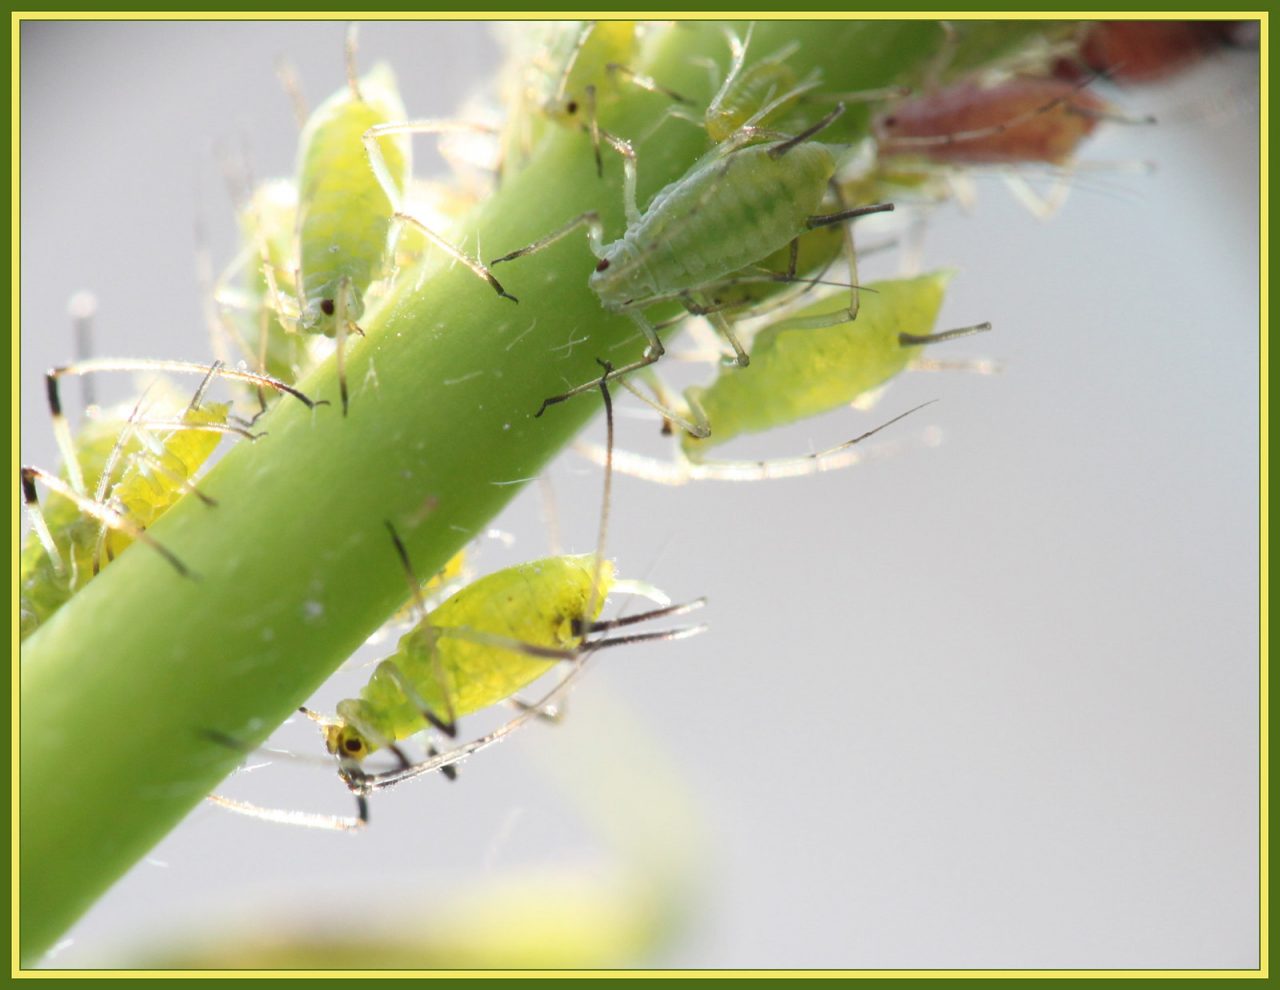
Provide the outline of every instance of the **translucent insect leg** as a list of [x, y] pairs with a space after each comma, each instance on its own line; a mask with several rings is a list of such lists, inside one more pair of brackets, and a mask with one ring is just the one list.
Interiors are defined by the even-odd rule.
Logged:
[[[432, 674], [445, 701], [446, 712], [443, 720], [428, 706], [401, 671], [390, 660], [382, 663], [390, 665], [389, 674], [404, 694], [422, 713], [427, 722], [451, 738], [457, 735], [457, 717], [439, 654], [434, 642], [429, 644], [432, 660]], [[414, 603], [415, 621], [420, 624], [426, 617], [426, 609], [422, 594], [422, 586], [415, 573], [406, 547], [391, 523], [388, 519], [385, 523], [409, 585]], [[437, 638], [440, 631], [432, 629]]]
[[[652, 370], [648, 368], [644, 373], [646, 383], [654, 393], [654, 398], [649, 397], [627, 378], [618, 380], [623, 387], [663, 416], [665, 430], [670, 433], [670, 424], [677, 426], [694, 437], [704, 439], [712, 434], [710, 425], [700, 404], [695, 400], [682, 402], [675, 398]], [[682, 407], [688, 410], [689, 416], [682, 415], [674, 410]]]
[[624, 177], [624, 206], [628, 226], [639, 223], [640, 214], [637, 204], [637, 157], [631, 143], [604, 131], [599, 132], [623, 159]]
[[[617, 451], [614, 456], [615, 469], [621, 473], [662, 485], [677, 486], [704, 480], [739, 482], [801, 477], [847, 468], [888, 451], [877, 450], [866, 453], [855, 448], [865, 440], [937, 400], [931, 400], [907, 411], [852, 439], [822, 451], [796, 457], [761, 460], [716, 460], [692, 461], [679, 452], [675, 461], [667, 461], [626, 451]], [[598, 446], [578, 441], [573, 448], [593, 462], [599, 463], [603, 455]]]
[[747, 367], [750, 362], [749, 356], [734, 331], [732, 325], [723, 312], [710, 306], [700, 294], [692, 292], [691, 297], [695, 302], [698, 308], [692, 311], [705, 315], [716, 331], [733, 349], [735, 356], [735, 361], [738, 367]]
[[83, 497], [87, 492], [68, 424], [62, 409], [58, 381], [61, 377], [86, 375], [104, 371], [165, 371], [179, 373], [213, 374], [222, 378], [264, 386], [289, 394], [311, 408], [321, 403], [313, 401], [298, 389], [265, 375], [192, 362], [155, 359], [130, 359], [96, 358], [50, 369], [46, 374], [46, 393], [56, 441], [64, 461], [72, 489]]
[[66, 572], [66, 566], [58, 549], [41, 510], [38, 495], [34, 482], [34, 477], [24, 468], [20, 473], [20, 483], [23, 495], [24, 506], [28, 519], [40, 542], [53, 565], [56, 573], [63, 576]]
[[[491, 261], [490, 266], [506, 263], [535, 253], [551, 246], [581, 227], [586, 227], [589, 246], [594, 256], [599, 257], [603, 254], [603, 227], [597, 211], [588, 211], [574, 218], [557, 230], [524, 247]], [[592, 382], [589, 387], [594, 387], [596, 383]]]
[[404, 206], [405, 192], [398, 189], [386, 163], [379, 141], [383, 138], [396, 135], [435, 134], [496, 134], [495, 128], [487, 125], [462, 121], [427, 119], [418, 119], [409, 121], [385, 123], [373, 126], [361, 136], [371, 167], [379, 184], [395, 212], [400, 212]]
[[38, 468], [24, 466], [20, 469], [25, 502], [27, 494], [34, 490], [30, 487], [35, 480], [39, 480], [49, 490], [73, 502], [81, 511], [114, 529], [118, 529], [137, 541], [145, 542], [163, 556], [181, 576], [193, 578], [197, 577], [181, 560], [144, 530], [123, 515], [111, 508], [94, 501], [63, 482], [57, 477]]
[[624, 76], [634, 85], [649, 92], [665, 96], [679, 104], [690, 104], [692, 101], [676, 91], [657, 82], [651, 77], [620, 63], [608, 63], [605, 68], [609, 73]]
[[[636, 323], [648, 342], [645, 352], [639, 360], [609, 371], [603, 380], [624, 376], [653, 364], [665, 353], [665, 349], [654, 328], [642, 314], [636, 311], [627, 311], [627, 315]], [[576, 395], [595, 390], [602, 379], [596, 379], [557, 395], [544, 400], [534, 417], [540, 417], [550, 406], [564, 401]]]
[[358, 812], [356, 818], [347, 818], [287, 809], [272, 809], [214, 793], [207, 795], [206, 801], [232, 812], [265, 821], [301, 827], [330, 831], [356, 832], [361, 831], [369, 825], [368, 801], [364, 795], [356, 793]]
[[345, 363], [345, 354], [349, 320], [347, 316], [352, 290], [350, 278], [344, 275], [339, 282], [335, 310], [335, 342], [336, 358], [342, 414], [345, 418], [348, 414], [349, 400]]
[[517, 298], [507, 292], [489, 269], [481, 261], [466, 254], [410, 214], [397, 212], [392, 217], [392, 230], [390, 236], [391, 250], [393, 254], [399, 237], [400, 226], [407, 222], [416, 228], [434, 245], [465, 266], [480, 278], [487, 282], [500, 297], [518, 302]]
[[768, 152], [773, 159], [780, 159], [797, 146], [807, 141], [828, 127], [844, 114], [846, 106], [842, 103], [838, 103], [831, 111], [812, 126], [780, 143]]

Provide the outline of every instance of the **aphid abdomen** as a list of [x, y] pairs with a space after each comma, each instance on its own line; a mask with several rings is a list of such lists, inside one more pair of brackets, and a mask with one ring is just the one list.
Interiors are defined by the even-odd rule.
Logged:
[[[829, 149], [818, 143], [798, 144], [779, 159], [769, 156], [770, 145], [748, 147], [702, 165], [662, 192], [624, 239], [632, 245], [658, 294], [691, 290], [719, 280], [781, 249], [806, 229], [807, 218], [819, 213], [828, 182], [835, 170], [835, 160]], [[624, 306], [635, 297], [617, 287], [626, 287], [627, 269], [636, 267], [624, 263], [593, 277], [593, 285], [607, 305]]]
[[[333, 315], [336, 297], [344, 282], [348, 285], [347, 318], [356, 319], [361, 314], [361, 297], [382, 266], [392, 207], [369, 164], [361, 138], [374, 125], [403, 120], [407, 116], [389, 68], [380, 65], [358, 82], [362, 100], [344, 88], [320, 106], [312, 115], [301, 135], [298, 170], [300, 258], [304, 306], [302, 329], [332, 336], [336, 331]], [[384, 138], [381, 145], [387, 168], [401, 193], [406, 186], [411, 166], [407, 135]]]

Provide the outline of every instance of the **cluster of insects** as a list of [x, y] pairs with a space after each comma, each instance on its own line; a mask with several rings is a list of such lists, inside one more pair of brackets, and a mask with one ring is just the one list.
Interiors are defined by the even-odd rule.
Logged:
[[[32, 527], [22, 554], [22, 635], [29, 635], [132, 542], [145, 542], [187, 580], [199, 571], [149, 535], [148, 528], [188, 493], [218, 511], [195, 479], [223, 434], [253, 442], [256, 418], [279, 396], [318, 407], [296, 384], [320, 356], [319, 339], [334, 341], [341, 416], [355, 403], [345, 373], [347, 350], [359, 345], [364, 315], [409, 258], [439, 250], [492, 288], [492, 306], [518, 306], [496, 274], [582, 230], [597, 261], [582, 277], [605, 311], [628, 316], [646, 343], [642, 356], [545, 400], [533, 417], [574, 396], [600, 394], [606, 414], [609, 443], [588, 452], [603, 464], [605, 492], [597, 548], [592, 554], [544, 558], [482, 576], [432, 606], [395, 526], [386, 523], [387, 564], [406, 575], [410, 627], [361, 692], [320, 721], [326, 748], [359, 806], [354, 819], [266, 809], [219, 797], [217, 803], [258, 817], [344, 830], [364, 825], [371, 793], [431, 771], [452, 775], [455, 763], [551, 711], [590, 656], [602, 648], [693, 635], [701, 626], [618, 634], [635, 623], [681, 615], [702, 603], [674, 604], [648, 586], [618, 579], [603, 550], [614, 467], [657, 481], [774, 479], [855, 464], [855, 445], [909, 413], [824, 452], [775, 461], [716, 461], [705, 452], [739, 434], [767, 430], [862, 400], [910, 366], [929, 366], [923, 348], [989, 329], [986, 323], [935, 332], [948, 275], [936, 274], [859, 285], [854, 231], [864, 219], [894, 212], [895, 190], [926, 196], [936, 174], [958, 164], [1067, 166], [1096, 123], [1115, 115], [1084, 81], [1048, 76], [950, 77], [943, 58], [921, 89], [826, 95], [820, 74], [794, 69], [795, 45], [759, 52], [750, 33], [725, 32], [724, 65], [703, 105], [636, 67], [644, 26], [622, 21], [549, 25], [508, 85], [509, 123], [503, 129], [462, 121], [410, 119], [387, 67], [358, 74], [353, 31], [346, 43], [347, 85], [305, 117], [295, 178], [264, 182], [238, 196], [242, 249], [210, 287], [209, 320], [218, 348], [252, 365], [87, 359], [49, 371], [46, 390], [64, 469], [58, 474], [23, 466], [20, 480]], [[517, 173], [547, 133], [580, 133], [599, 173], [606, 154], [622, 159], [625, 229], [610, 241], [599, 209], [586, 212], [486, 263], [440, 233], [475, 203], [461, 184], [427, 186], [413, 179], [410, 139], [420, 134], [479, 137], [496, 150], [487, 170], [496, 184]], [[706, 134], [706, 153], [643, 204], [637, 196], [640, 135], [613, 134], [600, 119], [633, 86], [667, 99], [669, 126], [697, 126]], [[175, 412], [156, 412], [148, 396], [121, 410], [94, 411], [73, 436], [57, 388], [61, 378], [110, 370], [200, 374], [201, 385]], [[715, 378], [677, 394], [656, 367], [667, 352], [653, 309], [673, 306], [709, 339]], [[678, 442], [671, 464], [613, 451], [612, 384], [652, 406]], [[521, 711], [494, 733], [455, 747], [459, 718], [505, 702]], [[856, 101], [871, 108], [870, 139], [855, 145], [823, 141]], [[243, 418], [205, 396], [214, 378], [226, 379], [258, 403], [257, 415]], [[602, 619], [609, 593], [648, 594], [657, 606], [638, 614]], [[551, 692], [531, 704], [515, 697], [558, 664], [569, 671]], [[421, 732], [434, 733], [423, 760], [411, 760], [403, 742]], [[371, 771], [363, 761], [378, 751], [395, 766]]]

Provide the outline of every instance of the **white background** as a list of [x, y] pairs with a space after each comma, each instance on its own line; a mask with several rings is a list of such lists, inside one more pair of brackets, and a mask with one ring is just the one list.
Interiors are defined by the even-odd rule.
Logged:
[[[281, 924], [307, 908], [427, 923], [478, 882], [521, 866], [609, 861], [612, 854], [538, 768], [538, 756], [580, 760], [579, 789], [590, 795], [594, 773], [621, 787], [678, 779], [665, 846], [688, 870], [690, 921], [652, 964], [761, 967], [1252, 967], [1258, 962], [1258, 128], [1254, 57], [1233, 54], [1169, 91], [1130, 91], [1124, 110], [1161, 115], [1158, 128], [1105, 127], [1081, 156], [1089, 162], [1156, 162], [1154, 174], [1088, 171], [1051, 224], [1034, 221], [995, 180], [983, 183], [972, 215], [951, 207], [926, 232], [927, 264], [959, 266], [940, 326], [992, 320], [997, 332], [935, 354], [998, 356], [1004, 375], [910, 374], [870, 413], [846, 411], [729, 448], [741, 457], [806, 451], [835, 443], [927, 398], [942, 400], [899, 430], [901, 453], [854, 470], [798, 481], [663, 489], [619, 478], [609, 550], [626, 574], [647, 576], [678, 598], [710, 596], [708, 636], [606, 656], [578, 691], [562, 728], [535, 728], [467, 765], [457, 785], [435, 778], [377, 797], [374, 829], [358, 838], [288, 829], [200, 808], [76, 926], [54, 962], [85, 967], [129, 960], [184, 933], [214, 934], [226, 920]], [[24, 24], [22, 30], [22, 460], [55, 465], [39, 373], [71, 352], [65, 300], [82, 287], [99, 296], [101, 352], [200, 359], [209, 353], [194, 276], [193, 218], [206, 214], [219, 265], [233, 252], [232, 215], [213, 160], [214, 143], [246, 141], [259, 176], [291, 172], [296, 128], [272, 67], [279, 54], [295, 62], [313, 103], [341, 84], [341, 24]], [[491, 72], [500, 51], [486, 25], [364, 25], [361, 61], [392, 60], [411, 115], [446, 115]], [[285, 762], [244, 778], [236, 792], [274, 806], [348, 812], [348, 797], [330, 772]], [[599, 474], [570, 454], [553, 471], [570, 549], [592, 548]], [[497, 523], [518, 538], [510, 553], [486, 544], [482, 568], [545, 553], [546, 532], [532, 491]], [[603, 739], [600, 714], [623, 704], [644, 729]], [[635, 416], [619, 421], [623, 446], [652, 448], [653, 425]], [[367, 670], [347, 676], [313, 702], [325, 710], [357, 689]], [[304, 723], [285, 737], [291, 750], [319, 753], [320, 739]], [[910, 441], [931, 424], [946, 437], [936, 449]], [[685, 814], [702, 823], [704, 842], [678, 824]], [[440, 167], [423, 141], [418, 172]]]

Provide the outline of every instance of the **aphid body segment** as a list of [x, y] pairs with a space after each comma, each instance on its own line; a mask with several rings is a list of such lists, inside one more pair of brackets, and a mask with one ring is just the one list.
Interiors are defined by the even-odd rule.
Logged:
[[1066, 164], [1106, 114], [1107, 103], [1076, 83], [1044, 78], [1021, 77], [986, 87], [969, 80], [905, 101], [875, 120], [873, 128], [881, 157], [912, 156], [942, 164], [1008, 164], [1031, 163]]
[[[388, 226], [395, 208], [369, 164], [361, 137], [374, 126], [405, 120], [407, 116], [389, 66], [378, 65], [355, 85], [335, 93], [312, 113], [301, 135], [298, 162], [298, 232], [301, 273], [299, 326], [302, 330], [332, 336], [346, 328], [338, 326], [342, 318], [354, 323], [363, 313], [363, 294], [381, 271], [387, 247]], [[387, 174], [402, 196], [411, 171], [409, 136], [392, 134], [379, 142]]]
[[[358, 699], [344, 700], [337, 705], [338, 722], [325, 727], [326, 743], [331, 753], [356, 762], [384, 745], [410, 737], [427, 727], [423, 711], [456, 717], [475, 712], [508, 699], [564, 659], [529, 655], [529, 646], [570, 654], [581, 646], [587, 629], [598, 619], [614, 577], [612, 564], [587, 554], [546, 558], [506, 568], [471, 583], [426, 616], [400, 639], [396, 652], [382, 662]], [[592, 590], [598, 571], [599, 588]]]

